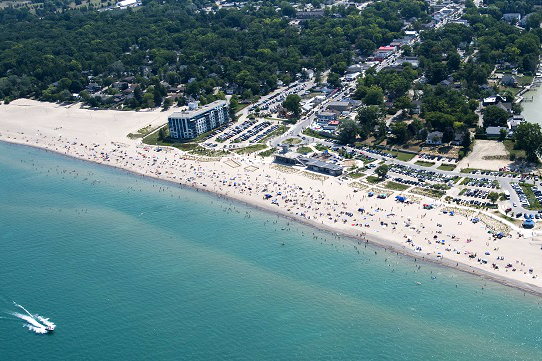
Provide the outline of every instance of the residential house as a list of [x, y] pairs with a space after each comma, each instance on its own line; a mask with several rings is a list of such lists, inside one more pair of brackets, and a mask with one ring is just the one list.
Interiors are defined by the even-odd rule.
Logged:
[[501, 129], [505, 129], [508, 133], [508, 129], [505, 127], [495, 126], [491, 126], [486, 128], [486, 135], [489, 137], [500, 137], [501, 131]]
[[346, 101], [332, 101], [328, 103], [327, 108], [328, 110], [332, 111], [336, 111], [341, 112], [349, 110], [350, 106], [350, 102]]
[[86, 90], [90, 93], [95, 93], [101, 90], [101, 86], [96, 83], [89, 83], [86, 88]]
[[509, 130], [514, 131], [518, 125], [526, 121], [522, 115], [515, 115], [508, 119], [507, 123]]
[[298, 11], [296, 14], [296, 18], [301, 20], [305, 20], [307, 19], [323, 17], [325, 14], [324, 10], [314, 10], [310, 11]]
[[360, 73], [365, 70], [362, 64], [355, 64], [350, 66], [346, 69], [346, 73], [349, 74]]
[[338, 120], [331, 120], [333, 121], [329, 121], [323, 128], [323, 130], [332, 132], [336, 130], [338, 127], [340, 123], [340, 121]]
[[499, 95], [494, 95], [496, 96], [491, 96], [483, 99], [483, 103], [482, 101], [483, 106], [495, 105], [502, 102], [505, 102], [505, 98], [504, 98]]
[[411, 110], [411, 113], [414, 114], [420, 114], [421, 112], [421, 107], [422, 103], [421, 100], [415, 100], [413, 101], [412, 102], [413, 106]]
[[[455, 132], [454, 134], [454, 138], [451, 142], [452, 145], [459, 146], [463, 143], [464, 137], [464, 133], [462, 132]], [[469, 135], [470, 137], [470, 134]]]
[[504, 20], [511, 23], [516, 23], [520, 21], [521, 19], [521, 14], [519, 13], [507, 13], [503, 14], [503, 20]]
[[460, 19], [455, 19], [457, 20], [452, 20], [448, 23], [461, 24], [459, 25], [469, 26], [469, 24], [468, 20]]
[[529, 18], [530, 17], [535, 14], [537, 13], [530, 13], [528, 14], [527, 14], [521, 18], [520, 25], [524, 27], [527, 25], [527, 22]]
[[419, 60], [418, 57], [412, 57], [404, 56], [399, 58], [398, 58], [395, 63], [396, 64], [398, 65], [402, 65], [406, 63], [410, 64], [412, 67], [413, 68], [418, 68], [419, 64]]
[[518, 84], [518, 82], [515, 76], [508, 74], [504, 74], [501, 79], [501, 81], [500, 81], [502, 85], [507, 86], [516, 87]]
[[327, 122], [332, 121], [337, 119], [337, 113], [333, 112], [325, 111], [323, 111], [318, 113], [318, 120], [321, 122]]
[[382, 46], [375, 52], [374, 57], [375, 59], [379, 60], [383, 60], [387, 58], [396, 51], [396, 47], [394, 46]]
[[502, 109], [507, 111], [507, 112], [511, 114], [512, 112], [512, 103], [510, 102], [499, 102], [496, 106]]
[[442, 144], [443, 132], [437, 131], [435, 131], [428, 134], [426, 139], [426, 143], [430, 145], [438, 145]]

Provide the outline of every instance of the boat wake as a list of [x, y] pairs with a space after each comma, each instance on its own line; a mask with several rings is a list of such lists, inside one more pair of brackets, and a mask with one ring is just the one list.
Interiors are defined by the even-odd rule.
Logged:
[[32, 314], [22, 306], [14, 302], [15, 307], [16, 306], [23, 310], [25, 314], [17, 312], [12, 312], [9, 314], [27, 322], [23, 326], [36, 333], [41, 334], [45, 334], [54, 331], [56, 325], [47, 318], [45, 318], [37, 314]]

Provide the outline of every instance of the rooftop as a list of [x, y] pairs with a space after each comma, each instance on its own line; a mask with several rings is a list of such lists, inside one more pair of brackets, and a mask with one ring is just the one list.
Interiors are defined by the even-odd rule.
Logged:
[[300, 160], [307, 166], [314, 166], [322, 169], [326, 169], [335, 171], [339, 171], [343, 169], [342, 168], [341, 166], [337, 164], [329, 163], [319, 160], [312, 158], [300, 157]]
[[219, 106], [226, 106], [226, 101], [224, 100], [218, 100], [213, 102], [206, 105], [202, 106], [197, 109], [193, 110], [187, 110], [178, 112], [174, 112], [169, 116], [175, 118], [177, 117], [180, 118], [184, 118], [189, 117], [189, 118], [197, 116], [209, 111], [210, 110]]

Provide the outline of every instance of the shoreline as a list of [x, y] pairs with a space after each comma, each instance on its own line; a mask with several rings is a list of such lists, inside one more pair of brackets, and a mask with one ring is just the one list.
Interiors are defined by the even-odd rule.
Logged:
[[[537, 124], [541, 124], [542, 119], [534, 119], [534, 117], [537, 115], [533, 114], [533, 109], [536, 109], [535, 105], [538, 103], [542, 103], [542, 96], [537, 96], [539, 93], [540, 87], [536, 87], [535, 84], [540, 82], [542, 79], [541, 77], [536, 77], [536, 73], [542, 70], [542, 56], [539, 56], [537, 68], [531, 82], [528, 86], [523, 89], [517, 94], [519, 103], [523, 108], [521, 114], [527, 122]], [[525, 101], [524, 95], [528, 93], [532, 93], [533, 101]], [[528, 111], [533, 118], [528, 120], [525, 114], [525, 108], [533, 108]], [[529, 104], [528, 107], [524, 105]]]
[[231, 195], [222, 193], [200, 186], [195, 182], [191, 184], [172, 180], [135, 170], [104, 162], [94, 161], [56, 150], [28, 142], [24, 142], [17, 139], [8, 139], [0, 138], [0, 142], [21, 146], [27, 146], [34, 149], [44, 150], [73, 159], [85, 161], [96, 165], [105, 166], [134, 175], [175, 186], [198, 192], [202, 191], [212, 196], [239, 203], [248, 207], [273, 214], [283, 218], [324, 232], [334, 236], [344, 237], [354, 244], [360, 245], [366, 243], [381, 249], [403, 255], [418, 261], [427, 262], [446, 269], [452, 269], [512, 288], [528, 293], [535, 296], [542, 297], [542, 288], [525, 282], [504, 276], [500, 276], [469, 264], [444, 257], [439, 260], [427, 257], [393, 241], [380, 236], [366, 233], [362, 236], [353, 231], [349, 231], [301, 217], [296, 217], [282, 209], [266, 203], [262, 204], [249, 200], [239, 194]]

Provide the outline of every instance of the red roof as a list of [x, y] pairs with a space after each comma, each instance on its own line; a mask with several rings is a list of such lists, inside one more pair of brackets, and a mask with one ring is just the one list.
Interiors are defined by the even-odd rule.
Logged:
[[381, 47], [377, 50], [391, 51], [395, 50], [395, 47], [391, 46], [383, 46]]
[[331, 121], [327, 124], [330, 125], [339, 125], [339, 121], [337, 120], [333, 121]]

